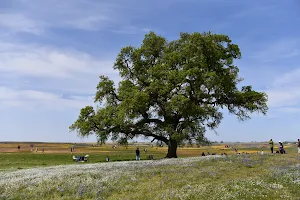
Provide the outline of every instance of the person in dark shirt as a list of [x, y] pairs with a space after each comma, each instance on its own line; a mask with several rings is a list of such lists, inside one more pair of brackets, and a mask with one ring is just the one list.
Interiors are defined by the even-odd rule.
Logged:
[[269, 143], [271, 151], [272, 155], [273, 154], [274, 144], [273, 140], [271, 138], [269, 142]]
[[297, 143], [298, 149], [298, 154], [300, 154], [300, 140], [299, 138]]
[[279, 146], [280, 152], [281, 154], [285, 154], [286, 153], [282, 142], [280, 140], [279, 142]]
[[140, 160], [140, 151], [138, 147], [136, 150], [136, 160]]

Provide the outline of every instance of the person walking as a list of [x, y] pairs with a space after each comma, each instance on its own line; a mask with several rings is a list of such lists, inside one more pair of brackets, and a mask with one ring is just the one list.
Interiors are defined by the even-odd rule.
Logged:
[[269, 142], [271, 153], [273, 154], [274, 147], [274, 143], [272, 139], [271, 138]]
[[140, 160], [140, 151], [138, 147], [136, 150], [136, 160]]
[[300, 140], [299, 138], [297, 144], [298, 150], [298, 154], [300, 154]]

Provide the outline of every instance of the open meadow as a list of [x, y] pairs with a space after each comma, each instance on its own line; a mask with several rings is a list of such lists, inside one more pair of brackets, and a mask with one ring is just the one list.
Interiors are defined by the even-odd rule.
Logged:
[[[76, 144], [66, 143], [18, 143], [4, 142], [0, 144], [0, 154], [1, 158], [0, 166], [0, 170], [7, 170], [24, 169], [33, 167], [44, 166], [62, 165], [69, 164], [74, 164], [72, 157], [74, 155], [89, 155], [88, 163], [94, 163], [105, 162], [107, 155], [110, 159], [110, 161], [126, 161], [135, 160], [135, 150], [138, 146], [141, 151], [141, 159], [143, 160], [148, 159], [149, 155], [153, 155], [155, 159], [159, 159], [164, 158], [167, 152], [167, 146], [161, 147], [153, 146], [150, 144], [145, 144], [141, 143], [137, 144], [132, 144], [127, 147], [121, 146], [113, 149], [114, 144], [108, 144], [100, 146], [90, 143], [80, 143]], [[201, 152], [220, 155], [224, 153], [231, 155], [236, 153], [233, 148], [237, 148], [239, 153], [243, 153], [256, 154], [262, 150], [266, 153], [270, 152], [268, 143], [238, 143], [234, 144], [215, 144], [210, 146], [196, 147], [192, 147], [178, 148], [177, 152], [179, 157], [190, 157], [201, 156]], [[286, 145], [287, 152], [291, 152], [296, 153], [295, 145], [293, 146]], [[74, 146], [76, 151], [71, 153], [70, 148]], [[31, 152], [30, 144], [34, 144], [33, 151]], [[228, 145], [232, 148], [223, 148]], [[20, 146], [20, 150], [18, 150], [17, 146]], [[146, 148], [147, 152], [142, 151]], [[44, 148], [44, 153], [42, 152], [42, 148]], [[38, 152], [36, 152], [36, 148], [38, 148]]]
[[[295, 145], [286, 145], [287, 154], [269, 154], [268, 144], [261, 143], [237, 144], [227, 144], [237, 149], [241, 153], [246, 153], [237, 156], [232, 148], [224, 148], [224, 144], [217, 144], [210, 146], [197, 148], [187, 147], [178, 149], [178, 159], [163, 159], [167, 151], [167, 147], [152, 147], [146, 144], [136, 144], [125, 147], [112, 148], [111, 144], [95, 147], [90, 144], [65, 144], [35, 143], [33, 152], [30, 151], [30, 143], [0, 143], [0, 157], [1, 155], [0, 170], [0, 199], [203, 199], [285, 199], [300, 200], [300, 157], [296, 152]], [[71, 155], [89, 155], [89, 163], [74, 163]], [[134, 161], [136, 146], [141, 149], [141, 161]], [[201, 156], [202, 152], [216, 153], [218, 155]], [[76, 151], [71, 153], [69, 148], [74, 145]], [[154, 160], [147, 160], [149, 155], [154, 155]], [[111, 162], [104, 162], [107, 156], [111, 158]], [[256, 154], [263, 149], [265, 154]], [[229, 156], [220, 156], [224, 152]], [[35, 152], [36, 146], [40, 151]], [[144, 148], [147, 148], [147, 152], [143, 152]], [[40, 152], [43, 147], [45, 152]], [[20, 151], [16, 148], [20, 145]]]

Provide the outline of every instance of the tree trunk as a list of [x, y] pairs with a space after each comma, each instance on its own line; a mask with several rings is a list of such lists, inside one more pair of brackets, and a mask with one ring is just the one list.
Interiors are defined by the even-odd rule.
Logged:
[[176, 140], [170, 139], [168, 143], [168, 152], [166, 156], [166, 158], [177, 158], [177, 147], [178, 145]]

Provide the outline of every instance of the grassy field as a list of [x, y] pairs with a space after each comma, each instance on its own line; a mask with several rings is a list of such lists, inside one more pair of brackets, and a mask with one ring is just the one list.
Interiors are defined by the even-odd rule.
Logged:
[[[73, 164], [72, 155], [89, 155], [89, 163], [94, 163], [105, 162], [107, 155], [111, 161], [127, 161], [135, 159], [135, 150], [138, 146], [141, 151], [141, 160], [147, 160], [149, 155], [154, 155], [154, 159], [159, 159], [164, 158], [167, 152], [167, 147], [158, 147], [145, 144], [137, 144], [131, 145], [126, 148], [121, 146], [117, 148], [112, 148], [113, 144], [109, 144], [101, 146], [91, 146], [94, 144], [78, 144], [56, 143], [35, 143], [32, 153], [30, 148], [31, 143], [0, 143], [0, 155], [1, 159], [0, 166], [0, 171], [10, 169], [12, 170], [17, 169], [22, 169], [41, 166], [49, 166], [58, 165]], [[206, 155], [209, 152], [218, 154], [225, 153], [229, 155], [235, 154], [234, 148], [224, 148], [224, 143], [215, 145], [197, 148], [178, 148], [178, 157], [185, 157], [200, 156], [203, 151]], [[238, 149], [238, 152], [243, 153], [257, 154], [258, 151], [264, 150], [265, 153], [269, 152], [269, 148], [268, 144], [260, 143], [251, 143], [247, 144], [243, 143], [231, 144], [229, 145]], [[286, 146], [287, 152], [295, 153], [297, 149], [293, 146]], [[75, 146], [75, 152], [70, 152], [70, 146]], [[146, 148], [148, 152], [142, 152]], [[21, 147], [19, 151], [17, 145]], [[42, 153], [42, 148], [44, 148], [44, 153]], [[38, 148], [38, 152], [34, 151]]]
[[[71, 157], [74, 155], [89, 155], [88, 163], [94, 163], [105, 162], [107, 155], [111, 161], [126, 161], [135, 159], [135, 152], [136, 146], [112, 148], [113, 145], [104, 145], [99, 147], [97, 146], [93, 147], [92, 144], [57, 144], [45, 143], [35, 144], [32, 153], [31, 151], [30, 144], [26, 143], [9, 143], [5, 144], [1, 143], [0, 146], [0, 155], [2, 159], [0, 163], [0, 170], [11, 170], [29, 168], [41, 166], [49, 166], [58, 165], [75, 164]], [[167, 149], [165, 148], [158, 148], [147, 145], [137, 145], [141, 150], [141, 159], [143, 160], [147, 159], [149, 155], [154, 155], [155, 159], [163, 158], [165, 156]], [[70, 149], [71, 146], [75, 146], [75, 152], [71, 152]], [[191, 150], [190, 154], [196, 153], [196, 150]], [[142, 152], [144, 148], [147, 148], [147, 153]], [[20, 150], [17, 149], [17, 146], [21, 146]], [[38, 147], [38, 152], [34, 151]], [[44, 148], [44, 153], [42, 152], [42, 148]]]
[[[167, 149], [138, 145], [141, 150], [148, 148], [147, 154], [142, 151], [142, 161], [132, 161], [135, 157], [134, 152], [136, 146], [114, 148], [109, 145], [94, 147], [90, 145], [76, 145], [74, 154], [82, 155], [86, 154], [90, 155], [89, 163], [75, 163], [71, 160], [72, 155], [69, 148], [72, 144], [38, 144], [40, 148], [44, 147], [46, 152], [30, 152], [29, 144], [21, 143], [21, 151], [18, 152], [16, 144], [0, 144], [1, 153], [0, 172], [0, 199], [203, 199], [283, 199], [300, 200], [300, 157], [296, 152], [295, 145], [287, 146], [285, 150], [289, 153], [285, 155], [273, 154], [268, 154], [268, 144], [235, 144], [234, 147], [239, 149], [239, 153], [246, 152], [251, 154], [234, 155], [234, 149], [224, 149], [224, 145], [215, 145], [210, 147], [192, 148], [182, 148], [178, 150], [179, 159], [159, 159], [165, 156]], [[220, 154], [217, 156], [200, 157], [202, 152], [208, 152]], [[146, 160], [148, 154], [154, 154], [157, 160]], [[107, 155], [115, 162], [104, 162]], [[256, 153], [262, 149], [266, 152], [263, 156]], [[219, 156], [224, 152], [231, 156]]]

